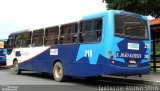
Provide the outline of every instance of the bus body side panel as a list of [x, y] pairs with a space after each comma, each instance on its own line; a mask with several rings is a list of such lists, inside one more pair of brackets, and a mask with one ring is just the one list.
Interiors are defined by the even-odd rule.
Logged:
[[94, 15], [83, 17], [83, 20], [94, 19], [94, 18], [98, 18], [102, 17], [103, 21], [102, 35], [102, 39], [100, 43], [86, 44], [80, 44], [76, 58], [75, 62], [72, 64], [72, 68], [71, 71], [73, 76], [85, 77], [92, 76], [98, 76], [103, 75], [103, 72], [105, 64], [106, 62], [108, 65], [108, 61], [106, 59], [106, 51], [107, 47], [106, 49], [105, 44], [106, 41], [103, 40], [105, 36], [104, 33], [108, 31], [105, 31], [104, 28], [106, 27], [107, 13], [108, 12], [104, 12], [102, 13], [101, 13]]
[[[62, 62], [64, 69], [64, 73], [65, 75], [74, 76], [82, 77], [93, 76], [97, 76], [103, 74], [103, 66], [105, 59], [106, 58], [99, 54], [97, 56], [97, 60], [91, 60], [95, 62], [91, 62], [88, 57], [84, 57], [85, 51], [81, 50], [80, 49], [80, 45], [79, 44], [75, 45], [64, 45], [54, 46], [50, 48], [49, 48], [41, 53], [40, 53], [32, 58], [24, 61], [19, 64], [20, 65], [20, 69], [27, 70], [32, 70], [40, 72], [52, 73], [53, 65], [54, 61], [59, 60]], [[75, 61], [79, 52], [83, 52], [82, 58], [78, 59], [80, 60]], [[94, 52], [93, 55], [94, 56], [95, 56], [94, 53], [96, 53], [96, 51], [91, 51]], [[57, 52], [57, 54], [55, 50], [59, 50]], [[92, 44], [91, 46], [93, 46]]]
[[5, 66], [6, 64], [6, 59], [7, 49], [0, 49], [0, 66]]
[[[70, 72], [69, 70], [71, 66], [71, 64], [75, 58], [77, 53], [78, 45], [55, 45], [57, 46], [52, 46], [48, 48], [47, 48], [43, 51], [39, 52], [35, 52], [36, 55], [27, 60], [26, 60], [22, 62], [20, 62], [20, 69], [27, 70], [32, 70], [40, 72], [52, 73], [53, 65], [54, 61], [61, 61], [64, 67], [64, 70], [65, 74], [71, 74], [68, 72]], [[36, 50], [35, 47], [34, 50]]]
[[32, 70], [42, 72], [48, 72], [50, 67], [51, 67], [51, 63], [49, 61], [49, 55], [48, 53], [50, 52], [48, 52], [50, 48], [50, 47], [37, 47], [32, 48], [28, 48], [18, 49], [12, 52], [15, 54], [12, 54], [16, 56], [15, 57], [19, 63], [20, 69], [27, 70]]

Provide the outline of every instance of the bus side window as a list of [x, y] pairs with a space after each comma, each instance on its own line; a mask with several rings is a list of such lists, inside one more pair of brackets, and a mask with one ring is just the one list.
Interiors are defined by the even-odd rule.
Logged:
[[61, 30], [60, 39], [60, 44], [72, 44], [77, 42], [77, 39], [78, 35], [77, 37], [78, 24], [76, 23], [69, 23], [71, 24], [66, 24], [61, 26]]
[[88, 20], [84, 21], [81, 23], [80, 24], [80, 28], [81, 26], [83, 27], [81, 28], [80, 29], [79, 40], [80, 43], [93, 43], [100, 42], [101, 41], [102, 31], [102, 19], [101, 18], [97, 18], [97, 19]]
[[16, 35], [15, 36], [15, 46], [16, 48], [20, 48], [22, 43], [22, 34], [18, 34]]
[[46, 28], [45, 31], [45, 43], [43, 44], [47, 45], [51, 45], [58, 44], [58, 40], [59, 30], [59, 26], [53, 26], [55, 27]]
[[29, 47], [31, 43], [31, 32], [26, 32], [22, 34], [22, 47]]
[[38, 30], [34, 30], [32, 36], [32, 46], [34, 47], [38, 47], [43, 45], [44, 35], [44, 29], [40, 29]]
[[15, 42], [14, 44], [15, 41], [14, 40], [15, 35], [11, 35], [11, 37], [10, 35], [7, 41], [7, 54], [11, 54], [12, 50], [13, 50]]
[[85, 21], [85, 24], [84, 31], [92, 31], [93, 29], [93, 21], [91, 20], [87, 20], [89, 21]]
[[15, 35], [11, 35], [13, 36], [9, 36], [9, 38], [7, 42], [8, 46], [8, 48], [13, 48], [15, 45], [15, 38], [14, 40]]
[[102, 33], [102, 19], [100, 17], [99, 19], [95, 19], [94, 22], [94, 30], [97, 34], [95, 35], [97, 35], [96, 42], [97, 42], [101, 41]]

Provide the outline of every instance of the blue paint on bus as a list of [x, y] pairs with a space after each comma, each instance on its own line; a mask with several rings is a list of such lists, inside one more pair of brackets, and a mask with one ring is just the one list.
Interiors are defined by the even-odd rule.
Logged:
[[7, 49], [0, 49], [0, 66], [5, 66], [6, 64], [6, 59]]

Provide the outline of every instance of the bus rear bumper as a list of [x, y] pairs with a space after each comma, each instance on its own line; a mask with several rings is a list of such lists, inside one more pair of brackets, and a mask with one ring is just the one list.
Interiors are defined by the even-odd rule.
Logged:
[[149, 74], [151, 69], [150, 66], [142, 67], [137, 67], [139, 68], [133, 67], [123, 67], [111, 65], [108, 69], [104, 70], [108, 73], [106, 74], [115, 75], [136, 75]]

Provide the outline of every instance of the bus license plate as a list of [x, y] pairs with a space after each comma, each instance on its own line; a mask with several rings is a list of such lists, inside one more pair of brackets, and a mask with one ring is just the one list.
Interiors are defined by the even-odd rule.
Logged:
[[136, 60], [129, 60], [129, 64], [136, 64]]
[[137, 67], [137, 65], [136, 60], [129, 60], [128, 68], [129, 67]]

